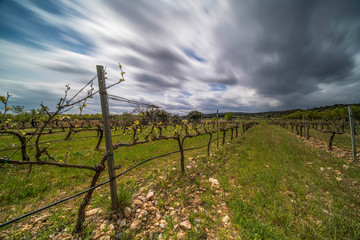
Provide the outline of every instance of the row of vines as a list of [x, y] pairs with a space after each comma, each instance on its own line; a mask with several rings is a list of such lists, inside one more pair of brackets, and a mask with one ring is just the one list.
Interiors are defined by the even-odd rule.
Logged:
[[[298, 112], [285, 116], [280, 119], [273, 119], [267, 123], [280, 126], [291, 131], [291, 132], [296, 134], [309, 140], [310, 137], [319, 138], [321, 137], [326, 139], [327, 145], [328, 150], [333, 150], [334, 140], [337, 135], [339, 139], [337, 142], [346, 148], [351, 148], [350, 136], [350, 132], [349, 117], [347, 108], [337, 109], [330, 111], [319, 113], [318, 114], [311, 111], [305, 111], [302, 113]], [[359, 109], [355, 107], [354, 116], [355, 116], [354, 123], [354, 130], [355, 134], [356, 142], [359, 143], [360, 122], [358, 117], [360, 113]]]
[[[76, 168], [94, 172], [89, 187], [79, 207], [76, 225], [73, 233], [76, 234], [82, 231], [85, 219], [85, 208], [89, 204], [100, 176], [106, 168], [105, 160], [108, 152], [103, 152], [101, 157], [94, 166], [76, 163], [71, 163], [70, 153], [74, 139], [93, 137], [97, 139], [95, 146], [87, 146], [99, 151], [105, 151], [99, 146], [103, 140], [103, 122], [99, 120], [81, 119], [81, 113], [87, 105], [87, 101], [99, 92], [94, 90], [93, 83], [97, 76], [71, 97], [69, 95], [70, 86], [66, 86], [65, 94], [57, 103], [55, 111], [51, 111], [42, 102], [41, 107], [41, 118], [35, 116], [29, 126], [26, 122], [17, 121], [8, 117], [7, 112], [11, 110], [9, 103], [10, 95], [4, 96], [0, 99], [3, 105], [3, 109], [0, 113], [1, 118], [0, 137], [5, 141], [10, 137], [18, 140], [18, 144], [1, 149], [0, 168], [4, 169], [4, 164], [29, 166], [29, 175], [33, 165], [43, 165], [65, 168]], [[208, 135], [208, 142], [206, 146], [209, 155], [211, 143], [220, 139], [221, 144], [225, 144], [225, 138], [230, 137], [230, 141], [244, 133], [258, 122], [252, 121], [232, 121], [222, 120], [218, 122], [213, 120], [199, 120], [189, 121], [181, 120], [177, 115], [162, 120], [161, 117], [154, 118], [154, 111], [159, 116], [166, 115], [166, 111], [155, 109], [138, 109], [139, 120], [120, 119], [112, 118], [110, 122], [114, 144], [112, 145], [113, 150], [119, 149], [161, 140], [172, 140], [177, 143], [181, 170], [181, 174], [186, 178], [184, 152], [191, 149], [184, 149], [185, 139]], [[66, 154], [61, 157], [56, 156], [53, 151], [56, 146], [56, 142], [67, 142]], [[70, 115], [65, 113], [74, 107], [80, 110], [80, 115]], [[106, 88], [110, 88], [124, 81], [124, 72], [122, 72], [122, 79]], [[80, 134], [85, 132], [94, 134], [84, 136]], [[120, 169], [122, 165], [118, 165], [114, 169]], [[21, 156], [21, 159], [14, 159], [15, 156]], [[219, 139], [213, 136], [219, 133]]]

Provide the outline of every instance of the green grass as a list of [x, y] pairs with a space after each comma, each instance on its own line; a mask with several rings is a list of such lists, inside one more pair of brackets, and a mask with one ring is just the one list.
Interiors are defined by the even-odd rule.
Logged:
[[[94, 172], [89, 170], [62, 168], [51, 166], [28, 166], [18, 166], [6, 164], [0, 169], [0, 223], [4, 222], [76, 193], [89, 187]], [[59, 160], [65, 161], [66, 152], [69, 151], [66, 161], [68, 163], [92, 166], [97, 164], [105, 150], [104, 138], [98, 151], [94, 149], [98, 140], [95, 132], [84, 131], [76, 134], [74, 140], [59, 141], [50, 143], [49, 152], [51, 156], [55, 156]], [[122, 168], [115, 172], [119, 173], [145, 159], [169, 152], [178, 150], [177, 140], [161, 140], [129, 147], [122, 147], [114, 151], [115, 166], [121, 164]], [[157, 178], [159, 172], [158, 167], [170, 159], [178, 158], [180, 154], [175, 154], [169, 157], [158, 159], [140, 166], [135, 170], [118, 179], [118, 186], [119, 202], [121, 206], [129, 205], [130, 198], [136, 189], [137, 182], [130, 177], [142, 173], [146, 173], [145, 177], [150, 181]], [[110, 204], [108, 197], [109, 189], [107, 185], [94, 192], [93, 199], [91, 203], [92, 207], [102, 207], [107, 208]], [[71, 205], [72, 210], [68, 213], [74, 218], [78, 207], [82, 199], [81, 197], [52, 208], [62, 211]], [[1, 149], [19, 146], [19, 141], [11, 136], [0, 135]], [[208, 136], [198, 136], [200, 137], [186, 139], [184, 148], [200, 146], [208, 142]], [[122, 131], [113, 131], [113, 139], [114, 144], [120, 140], [128, 143], [132, 137], [122, 135]], [[67, 132], [60, 132], [55, 134], [42, 136], [41, 141], [46, 141], [65, 138]], [[21, 160], [21, 151], [11, 150], [6, 152], [1, 152], [1, 156], [11, 156], [14, 152], [13, 160]], [[18, 227], [8, 226], [3, 229], [13, 229], [14, 234], [18, 234], [22, 222], [26, 222], [29, 218], [19, 222]], [[39, 232], [35, 236], [47, 236], [51, 234], [52, 229], [45, 228]], [[28, 147], [27, 151], [32, 161], [36, 161], [34, 157], [35, 151], [34, 147]], [[107, 170], [100, 177], [99, 183], [108, 179]], [[73, 220], [68, 222], [67, 227], [71, 228]], [[139, 139], [141, 141], [145, 135], [146, 129]], [[178, 160], [174, 166], [179, 167], [180, 163]], [[41, 216], [42, 213], [32, 217]], [[48, 160], [46, 156], [42, 160]]]
[[[132, 194], [144, 186], [154, 189], [157, 195], [163, 194], [163, 198], [157, 197], [159, 210], [163, 215], [168, 207], [188, 209], [187, 219], [196, 227], [186, 232], [186, 239], [205, 239], [209, 236], [205, 229], [211, 229], [218, 239], [227, 239], [231, 235], [244, 239], [355, 239], [360, 237], [360, 204], [359, 191], [360, 173], [358, 165], [352, 165], [347, 169], [343, 167], [345, 160], [335, 157], [323, 150], [315, 149], [305, 145], [287, 130], [263, 123], [252, 128], [241, 137], [215, 151], [216, 142], [212, 144], [212, 157], [206, 156], [206, 148], [185, 153], [185, 166], [192, 162], [187, 157], [194, 156], [195, 165], [187, 169], [185, 178], [180, 173], [179, 153], [146, 163], [117, 180], [119, 199], [121, 206], [129, 205]], [[29, 174], [29, 166], [14, 166], [7, 164], [0, 171], [0, 221], [3, 222], [87, 188], [93, 175], [93, 171], [43, 166], [33, 166]], [[35, 231], [25, 231], [20, 229], [29, 218], [5, 228], [12, 229], [10, 238], [28, 238], [47, 239], [53, 234], [66, 228], [71, 233], [81, 197], [57, 206], [46, 212], [51, 216], [42, 227]], [[177, 142], [173, 140], [162, 140], [126, 148], [122, 147], [114, 152], [115, 165], [122, 164], [122, 169], [115, 171], [118, 173], [139, 162], [150, 157], [178, 150]], [[94, 150], [98, 138], [84, 138], [73, 140], [67, 162], [92, 166], [98, 162], [104, 151], [104, 142], [102, 142], [100, 151]], [[110, 209], [109, 186], [107, 185], [95, 191], [91, 202], [92, 208]], [[221, 224], [222, 215], [217, 212], [217, 206], [222, 203], [226, 203], [230, 220], [238, 235], [233, 235], [232, 229], [224, 229]], [[50, 148], [51, 154], [64, 159], [71, 140], [52, 143]], [[177, 223], [173, 218], [166, 216], [167, 225], [162, 234], [163, 238], [172, 237], [176, 239], [172, 229]], [[208, 136], [185, 139], [185, 148], [207, 144]], [[208, 181], [211, 176], [218, 179], [225, 194], [218, 194]], [[206, 210], [202, 212], [193, 210], [193, 195], [199, 188], [199, 204]], [[15, 138], [1, 136], [1, 144], [3, 148], [18, 144]], [[64, 138], [66, 133], [43, 136], [44, 140]], [[92, 237], [93, 225], [88, 225], [85, 229], [84, 239]], [[135, 232], [123, 231], [128, 239], [136, 239]], [[75, 137], [96, 135], [96, 132], [80, 132]], [[99, 182], [107, 179], [107, 170], [100, 177]], [[121, 136], [115, 136], [112, 143], [117, 142]], [[18, 152], [13, 159], [21, 159]], [[29, 155], [34, 154], [34, 149], [30, 149]], [[122, 142], [131, 140], [125, 136]], [[201, 219], [201, 223], [196, 223], [194, 219]], [[113, 131], [114, 135], [123, 133]], [[10, 151], [2, 155], [11, 155]]]
[[[255, 128], [252, 128], [242, 139], [238, 140], [238, 146], [229, 150], [222, 156], [218, 174], [221, 184], [229, 194], [227, 203], [232, 212], [232, 221], [242, 233], [243, 238], [274, 239], [355, 239], [359, 237], [360, 227], [360, 201], [358, 195], [358, 188], [354, 188], [354, 182], [360, 182], [359, 168], [354, 166], [347, 170], [343, 168], [344, 160], [336, 158], [325, 152], [317, 149], [312, 149], [302, 144], [284, 129], [263, 124]], [[341, 171], [341, 181], [336, 180], [337, 175], [336, 170]], [[229, 179], [235, 179], [235, 186], [230, 185]], [[321, 171], [321, 166], [327, 170]], [[235, 157], [236, 152], [239, 156]]]

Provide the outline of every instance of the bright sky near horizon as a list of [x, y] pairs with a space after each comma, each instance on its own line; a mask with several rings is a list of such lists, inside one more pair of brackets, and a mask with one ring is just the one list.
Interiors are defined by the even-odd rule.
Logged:
[[[12, 94], [8, 104], [25, 106], [26, 110], [40, 107], [41, 100], [53, 110], [57, 101], [63, 96], [66, 84], [70, 83], [73, 93], [89, 81], [96, 73], [96, 65], [107, 66], [109, 84], [121, 78], [118, 62], [122, 63], [126, 81], [110, 90], [111, 94], [162, 106], [174, 113], [196, 109], [205, 113], [235, 111], [250, 112], [308, 108], [339, 103], [360, 103], [360, 2], [331, 0], [322, 1], [284, 0], [228, 0], [181, 1], [159, 0], [150, 1], [102, 0], [76, 0], [41, 1], [31, 0], [1, 0], [0, 5], [0, 95]], [[117, 113], [133, 110], [128, 104], [110, 101], [111, 113]], [[97, 97], [88, 102], [85, 113], [100, 112], [100, 103]]]

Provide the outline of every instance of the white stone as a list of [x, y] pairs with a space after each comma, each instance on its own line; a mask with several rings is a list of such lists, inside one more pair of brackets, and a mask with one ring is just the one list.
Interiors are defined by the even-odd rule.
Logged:
[[118, 219], [117, 221], [117, 225], [121, 227], [125, 226], [127, 222], [126, 223], [126, 219]]
[[100, 231], [105, 231], [105, 230], [107, 226], [104, 222], [103, 224], [100, 225]]
[[42, 222], [46, 220], [48, 217], [49, 219], [49, 215], [44, 215], [34, 220], [34, 222]]
[[150, 200], [154, 197], [154, 193], [155, 192], [151, 191], [147, 194], [146, 199], [146, 200]]
[[228, 223], [230, 219], [228, 215], [226, 215], [226, 216], [222, 218], [222, 222], [225, 224], [227, 224]]
[[120, 225], [120, 227], [122, 227], [126, 226], [127, 222], [126, 223], [126, 219], [122, 219], [124, 220], [121, 220]]
[[137, 197], [139, 198], [138, 199], [142, 201], [142, 202], [146, 201], [146, 197], [145, 197], [141, 195]]
[[135, 199], [133, 203], [135, 205], [142, 205], [142, 201], [138, 199]]
[[73, 239], [72, 235], [66, 232], [62, 232], [64, 233], [61, 233], [55, 237], [59, 238], [57, 239], [63, 239], [68, 240]]
[[179, 224], [179, 226], [184, 230], [190, 230], [192, 227], [191, 223], [187, 220], [184, 221]]
[[177, 238], [180, 239], [184, 239], [185, 237], [185, 233], [182, 231], [181, 231], [177, 233]]
[[139, 220], [135, 220], [131, 223], [130, 228], [130, 230], [133, 230], [140, 229], [141, 225], [141, 222]]
[[115, 229], [115, 226], [112, 224], [109, 225], [109, 230], [112, 231]]
[[213, 178], [209, 178], [209, 182], [211, 183], [211, 186], [215, 186], [219, 185], [219, 181], [218, 180]]
[[125, 209], [123, 211], [125, 217], [127, 218], [131, 216], [131, 208], [129, 207], [125, 207]]
[[145, 210], [141, 210], [137, 217], [139, 219], [140, 219], [146, 216], [147, 215], [147, 211]]

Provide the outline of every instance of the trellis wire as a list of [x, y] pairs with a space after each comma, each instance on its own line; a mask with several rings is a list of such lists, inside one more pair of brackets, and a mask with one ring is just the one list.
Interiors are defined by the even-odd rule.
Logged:
[[[68, 140], [67, 138], [63, 138], [61, 139], [56, 139], [47, 141], [39, 142], [40, 145], [43, 144], [55, 142]], [[18, 149], [20, 149], [24, 146], [19, 146], [17, 147], [10, 148], [4, 149], [0, 149], [0, 152], [13, 150]], [[83, 136], [81, 137], [74, 137], [71, 139], [75, 139], [92, 138], [97, 138], [100, 136]], [[115, 134], [111, 136], [113, 137], [120, 136], [123, 136], [123, 134]], [[34, 146], [37, 144], [33, 143], [25, 146], [28, 147]], [[164, 133], [173, 131], [171, 130], [166, 130], [162, 132]], [[92, 129], [94, 131], [98, 129]], [[56, 132], [59, 133], [64, 133], [62, 132]]]
[[[160, 155], [144, 160], [137, 164], [129, 168], [121, 173], [117, 175], [113, 178], [99, 184], [95, 186], [73, 195], [58, 201], [43, 207], [28, 213], [16, 218], [1, 224], [0, 228], [8, 225], [12, 223], [20, 220], [24, 218], [32, 215], [64, 202], [72, 199], [79, 196], [92, 190], [100, 187], [121, 176], [139, 166], [145, 163], [156, 159], [162, 157], [168, 156], [177, 153], [182, 152], [179, 150]], [[204, 145], [203, 146], [185, 149], [183, 149], [184, 152], [187, 151], [203, 148], [209, 145], [209, 143], [208, 143]], [[217, 140], [218, 139], [215, 139], [210, 142], [211, 143]], [[222, 139], [223, 137], [219, 138]]]
[[[92, 82], [95, 81], [93, 80], [97, 77], [97, 73], [96, 76], [93, 77], [80, 91], [76, 94], [74, 95], [76, 96], [87, 86]], [[32, 138], [34, 136], [36, 135], [32, 135], [32, 137], [30, 137], [30, 138], [26, 140], [24, 144], [22, 146], [26, 145]], [[19, 150], [21, 147], [17, 149], [9, 158], [13, 157]], [[39, 130], [41, 129], [39, 128], [37, 128], [34, 133], [34, 134]], [[90, 95], [92, 95], [92, 96], [96, 94], [98, 91], [96, 92]], [[73, 98], [70, 100], [71, 101]]]

